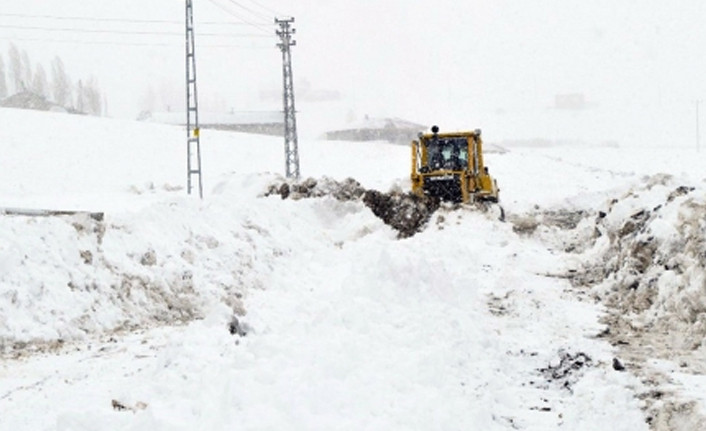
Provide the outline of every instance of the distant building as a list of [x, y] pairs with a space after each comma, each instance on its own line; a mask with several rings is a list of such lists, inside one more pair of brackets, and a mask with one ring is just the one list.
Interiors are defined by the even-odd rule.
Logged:
[[326, 132], [326, 139], [331, 140], [364, 141], [383, 140], [394, 143], [402, 143], [406, 144], [417, 137], [418, 133], [423, 131], [428, 127], [423, 125], [397, 118], [370, 118], [366, 116], [364, 120], [357, 122], [345, 129]]
[[[223, 113], [199, 112], [199, 126], [203, 129], [208, 129], [233, 131], [278, 136], [283, 136], [284, 132], [283, 113], [278, 111], [238, 111], [240, 112]], [[138, 120], [145, 121], [184, 126], [186, 125], [186, 114], [182, 112], [158, 112], [154, 113], [145, 111], [138, 116]]]
[[76, 113], [76, 111], [62, 107], [48, 100], [44, 97], [35, 93], [27, 91], [22, 91], [24, 92], [17, 93], [0, 101], [0, 107], [37, 110], [40, 111], [51, 111]]

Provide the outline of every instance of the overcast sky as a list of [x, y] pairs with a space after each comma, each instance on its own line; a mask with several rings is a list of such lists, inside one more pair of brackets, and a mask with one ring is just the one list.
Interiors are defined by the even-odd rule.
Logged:
[[[682, 140], [693, 139], [695, 124], [695, 100], [706, 97], [706, 56], [701, 52], [706, 44], [706, 2], [695, 0], [668, 2], [660, 0], [534, 0], [522, 1], [300, 0], [194, 0], [199, 88], [202, 103], [226, 109], [282, 109], [278, 97], [262, 98], [263, 93], [276, 96], [281, 89], [281, 60], [274, 35], [273, 13], [295, 16], [297, 46], [293, 48], [295, 89], [302, 99], [299, 109], [306, 110], [306, 91], [338, 91], [352, 115], [399, 116], [425, 123], [438, 119], [459, 128], [465, 122], [481, 123], [502, 136], [540, 136], [554, 119], [532, 116], [552, 109], [557, 94], [581, 93], [586, 98], [588, 114], [579, 129], [546, 131], [546, 138], [574, 138], [597, 126], [606, 139], [626, 139], [634, 131], [658, 128], [662, 140], [668, 131], [680, 130]], [[26, 0], [4, 4], [0, 17], [0, 36], [5, 55], [11, 39], [33, 59], [47, 65], [51, 56], [61, 55], [73, 79], [94, 74], [108, 95], [110, 115], [134, 118], [149, 89], [158, 94], [172, 93], [176, 103], [183, 103], [184, 71], [184, 0], [135, 0], [88, 2], [81, 0]], [[86, 21], [8, 15], [12, 14], [165, 21], [175, 23]], [[510, 129], [534, 129], [529, 133], [510, 133]], [[239, 22], [231, 27], [210, 22]], [[229, 37], [213, 37], [212, 33], [229, 33]], [[573, 116], [561, 124], [578, 123]]]

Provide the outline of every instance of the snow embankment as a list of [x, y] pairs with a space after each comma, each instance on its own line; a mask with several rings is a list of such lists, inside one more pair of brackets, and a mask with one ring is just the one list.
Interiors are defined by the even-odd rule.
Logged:
[[706, 321], [706, 192], [703, 185], [666, 174], [656, 174], [644, 177], [623, 188], [620, 192], [606, 193], [603, 203], [595, 208], [569, 208], [562, 210], [551, 210], [514, 218], [515, 230], [522, 234], [530, 233], [567, 254], [568, 271], [560, 276], [570, 279], [581, 295], [606, 305], [608, 313], [600, 319], [608, 326], [599, 337], [607, 339], [619, 349], [619, 356], [650, 390], [639, 395], [646, 403], [647, 420], [653, 430], [683, 430], [700, 429], [706, 425], [706, 397], [691, 388], [705, 385]]
[[274, 262], [297, 253], [295, 245], [322, 238], [339, 242], [378, 230], [391, 233], [360, 201], [340, 201], [332, 197], [321, 198], [307, 206], [265, 195], [278, 176], [253, 174], [241, 176], [235, 175], [217, 184], [207, 204], [165, 193], [151, 205], [133, 212], [107, 214], [103, 220], [95, 220], [83, 214], [49, 217], [5, 217], [5, 228], [0, 234], [0, 256], [2, 291], [0, 298], [0, 347], [6, 352], [39, 349], [86, 336], [164, 324], [184, 323], [205, 316], [209, 309], [225, 303], [236, 315], [246, 314], [242, 299], [250, 291], [264, 288], [268, 284]]
[[[199, 203], [174, 197], [133, 213], [109, 214], [100, 222], [84, 215], [49, 217], [4, 216], [0, 239], [0, 257], [2, 292], [0, 296], [0, 345], [5, 352], [31, 344], [44, 345], [117, 330], [189, 321], [204, 314], [207, 307], [218, 299], [230, 305], [236, 310], [242, 309], [240, 298], [248, 288], [261, 286], [267, 272], [267, 262], [255, 261], [253, 250], [260, 249], [261, 256], [274, 253], [266, 235], [257, 232], [258, 225], [242, 217], [230, 217], [227, 213], [202, 210]], [[213, 227], [227, 225], [228, 230]]]
[[582, 271], [591, 275], [592, 281], [599, 284], [593, 291], [610, 306], [633, 318], [634, 325], [657, 332], [673, 333], [669, 347], [690, 350], [702, 348], [706, 332], [706, 196], [704, 189], [681, 183], [668, 175], [657, 175], [645, 179], [644, 183], [633, 187], [611, 201], [595, 215], [595, 220], [588, 220], [586, 232], [591, 234], [594, 245], [582, 255]]

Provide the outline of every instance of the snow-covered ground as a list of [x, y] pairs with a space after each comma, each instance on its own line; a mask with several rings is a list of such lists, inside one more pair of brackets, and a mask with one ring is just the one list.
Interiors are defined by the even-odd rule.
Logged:
[[[697, 151], [598, 147], [511, 148], [506, 154], [486, 154], [486, 162], [499, 184], [507, 222], [475, 209], [442, 207], [419, 234], [402, 240], [359, 200], [341, 201], [331, 196], [296, 200], [262, 195], [284, 169], [282, 139], [203, 130], [204, 201], [185, 194], [185, 133], [179, 127], [1, 109], [0, 207], [103, 211], [102, 221], [83, 214], [60, 216], [0, 216], [0, 430], [332, 430], [448, 430], [471, 429], [580, 430], [703, 429], [706, 383], [703, 339], [706, 332], [706, 302], [703, 242], [706, 195], [701, 171], [706, 155]], [[305, 137], [299, 141], [303, 177], [354, 178], [367, 188], [408, 190], [409, 148], [381, 143], [324, 142]]]

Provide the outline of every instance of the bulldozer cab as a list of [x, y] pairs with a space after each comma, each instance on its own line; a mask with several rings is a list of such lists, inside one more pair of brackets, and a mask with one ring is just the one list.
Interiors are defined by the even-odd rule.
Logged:
[[422, 195], [437, 197], [444, 201], [469, 203], [478, 200], [498, 201], [498, 189], [495, 181], [489, 174], [483, 160], [481, 132], [477, 130], [470, 132], [438, 133], [438, 128], [434, 126], [431, 133], [419, 134], [419, 139], [412, 142], [412, 169], [411, 178], [413, 192]]
[[468, 157], [468, 146], [466, 138], [446, 138], [444, 139], [437, 139], [431, 140], [426, 143], [429, 156], [426, 170], [462, 170], [466, 168]]

